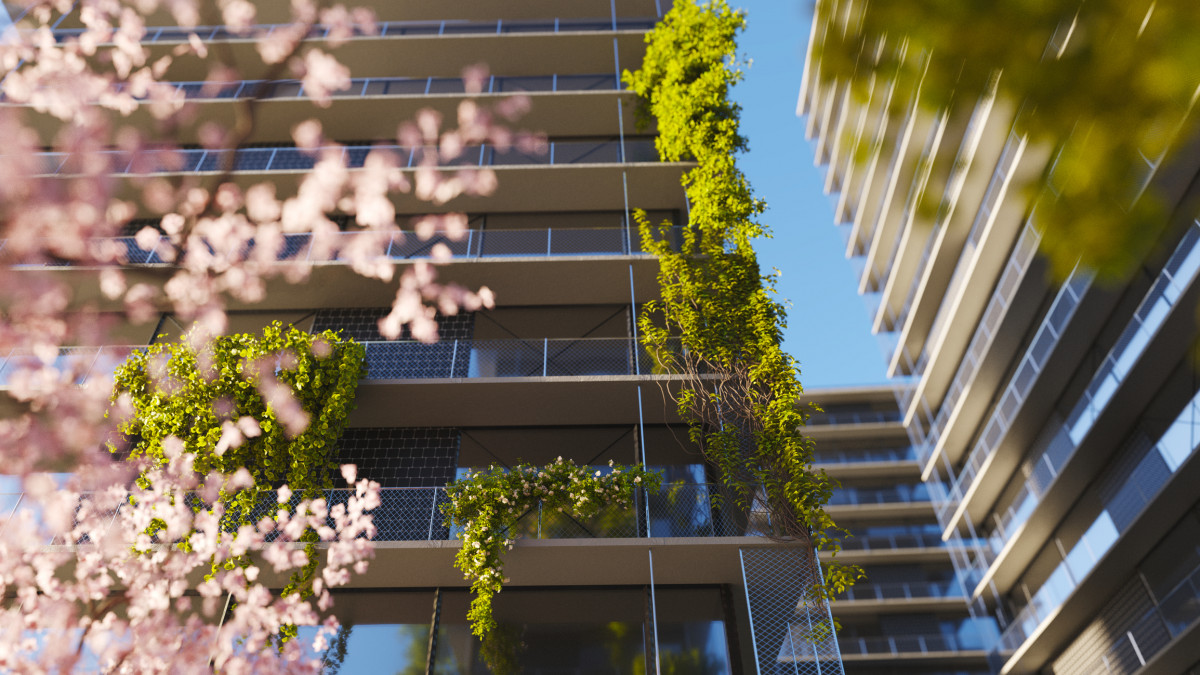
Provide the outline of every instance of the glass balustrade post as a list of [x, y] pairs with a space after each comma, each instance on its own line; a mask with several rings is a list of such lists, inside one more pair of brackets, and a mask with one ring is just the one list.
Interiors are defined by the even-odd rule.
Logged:
[[547, 377], [548, 367], [548, 338], [544, 338], [543, 363], [543, 377]]
[[552, 254], [552, 229], [548, 227], [547, 230], [546, 255], [549, 256]]

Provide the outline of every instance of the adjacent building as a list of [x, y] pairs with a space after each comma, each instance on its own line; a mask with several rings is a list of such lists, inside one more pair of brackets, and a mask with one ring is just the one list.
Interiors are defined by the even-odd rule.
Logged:
[[[443, 521], [444, 485], [470, 469], [568, 459], [604, 470], [610, 461], [659, 468], [669, 484], [661, 493], [639, 495], [635, 510], [610, 512], [586, 521], [536, 508], [527, 513], [504, 573], [512, 579], [496, 602], [496, 616], [509, 635], [519, 672], [843, 673], [827, 606], [807, 599], [806, 549], [771, 540], [765, 514], [740, 512], [718, 497], [723, 489], [690, 442], [670, 399], [678, 380], [658, 372], [637, 341], [636, 320], [641, 304], [658, 296], [656, 259], [642, 253], [630, 209], [687, 227], [687, 206], [679, 178], [691, 164], [658, 162], [651, 131], [637, 128], [632, 95], [622, 90], [621, 71], [639, 66], [646, 33], [670, 6], [658, 0], [603, 0], [445, 3], [421, 0], [401, 3], [374, 2], [381, 33], [354, 36], [337, 53], [356, 78], [320, 116], [326, 135], [343, 145], [348, 166], [360, 168], [371, 145], [395, 143], [397, 125], [429, 107], [452, 119], [464, 94], [463, 69], [484, 62], [491, 70], [478, 99], [488, 104], [520, 92], [532, 105], [518, 125], [547, 134], [546, 153], [472, 145], [446, 167], [491, 167], [500, 187], [489, 196], [456, 199], [442, 208], [398, 195], [399, 228], [386, 253], [400, 268], [428, 259], [434, 246], [448, 246], [452, 259], [439, 268], [440, 280], [493, 289], [495, 309], [440, 317], [440, 342], [385, 341], [376, 328], [395, 295], [395, 285], [363, 279], [340, 260], [317, 261], [308, 281], [295, 285], [273, 282], [263, 303], [230, 311], [230, 331], [253, 331], [274, 320], [312, 331], [334, 329], [365, 343], [369, 372], [336, 455], [385, 487], [375, 561], [336, 601], [345, 628], [328, 662], [346, 672], [485, 673], [467, 622], [468, 584], [451, 564], [459, 543]], [[929, 529], [932, 515], [889, 390], [832, 392], [817, 434], [829, 438], [830, 471], [848, 479], [833, 506], [861, 535], [842, 556], [893, 566], [846, 601], [845, 622], [864, 672], [879, 672], [883, 618], [901, 605], [923, 622], [911, 636], [932, 659], [976, 659], [979, 645], [955, 642], [966, 607], [950, 589], [946, 550]], [[298, 81], [238, 81], [218, 90], [202, 86], [206, 72], [183, 61], [167, 74], [210, 120], [228, 120], [230, 101], [263, 90], [255, 136], [235, 161], [234, 182], [272, 180], [285, 195], [314, 160], [291, 145], [291, 128], [315, 113]], [[451, 208], [469, 213], [470, 228], [463, 238], [415, 236], [410, 218]], [[55, 261], [28, 271], [69, 281], [80, 301], [100, 303], [94, 269]], [[133, 279], [160, 285], [172, 267], [130, 237], [122, 240]], [[188, 323], [166, 311], [155, 324], [121, 327], [119, 337], [133, 346], [182, 333]], [[214, 176], [222, 157], [197, 145], [186, 148], [177, 175]], [[165, 52], [187, 40], [186, 31], [150, 23], [145, 40]], [[227, 43], [233, 55], [250, 49], [248, 41], [215, 27], [196, 31], [205, 41]], [[308, 254], [308, 235], [289, 235], [278, 265]], [[880, 416], [849, 423], [832, 399], [879, 410]], [[121, 349], [96, 348], [94, 357], [95, 369], [112, 368]], [[281, 8], [260, 6], [259, 23], [287, 20]], [[411, 168], [419, 160], [420, 148], [392, 147]], [[895, 464], [909, 481], [899, 489], [885, 476]], [[68, 14], [57, 28], [66, 37], [80, 24]], [[65, 158], [47, 154], [48, 173], [60, 171]], [[325, 27], [317, 25], [308, 39], [325, 40]], [[906, 659], [913, 650], [906, 645], [892, 650]], [[130, 233], [156, 221], [138, 220]]]
[[[1100, 283], [1082, 266], [1058, 283], [1037, 255], [1042, 226], [1020, 185], [1047, 172], [1051, 192], [1063, 184], [1053, 167], [1057, 149], [1032, 143], [1014, 127], [1020, 104], [991, 94], [938, 111], [918, 106], [916, 92], [880, 77], [860, 92], [820, 68], [822, 55], [810, 49], [798, 109], [815, 144], [816, 162], [826, 167], [826, 184], [876, 333], [886, 338], [889, 374], [900, 384], [899, 415], [913, 443], [913, 484], [919, 476], [932, 501], [938, 542], [948, 550], [984, 644], [991, 673], [1196, 673], [1200, 659], [1200, 490], [1196, 490], [1200, 380], [1194, 355], [1200, 264], [1200, 195], [1194, 114], [1183, 120], [1166, 152], [1146, 155], [1144, 166], [1130, 167], [1130, 199], [1141, 199], [1148, 189], [1164, 198], [1169, 220], [1159, 247], [1126, 283]], [[1049, 53], [1060, 52], [1071, 32], [1064, 26]]]

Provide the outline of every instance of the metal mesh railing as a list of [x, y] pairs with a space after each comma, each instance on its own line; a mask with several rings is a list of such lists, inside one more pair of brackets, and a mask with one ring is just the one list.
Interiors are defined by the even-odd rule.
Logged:
[[811, 598], [806, 592], [815, 584], [820, 583], [819, 569], [811, 551], [800, 547], [775, 546], [770, 548], [744, 548], [740, 550], [743, 579], [750, 616], [751, 635], [758, 673], [765, 675], [843, 675], [844, 672], [828, 606], [824, 600]]

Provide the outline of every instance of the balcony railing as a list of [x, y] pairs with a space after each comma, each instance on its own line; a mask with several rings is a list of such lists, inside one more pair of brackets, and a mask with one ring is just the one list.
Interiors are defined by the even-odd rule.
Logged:
[[818, 464], [847, 464], [869, 462], [907, 462], [916, 460], [916, 451], [910, 444], [901, 447], [889, 448], [855, 448], [827, 450], [816, 450], [813, 454], [813, 463]]
[[[485, 229], [468, 230], [462, 238], [452, 239], [440, 233], [422, 241], [412, 232], [397, 232], [387, 236], [381, 247], [384, 256], [395, 261], [432, 258], [435, 247], [444, 246], [451, 258], [592, 256], [649, 255], [642, 251], [640, 239], [624, 227], [606, 228], [557, 228], [513, 230]], [[93, 250], [103, 251], [114, 248], [121, 253], [122, 264], [139, 265], [167, 264], [160, 253], [173, 247], [165, 235], [149, 250], [141, 248], [135, 237], [97, 238], [91, 241]], [[283, 235], [283, 244], [275, 256], [277, 262], [344, 262], [346, 257], [336, 253], [332, 260], [319, 260], [311, 255], [311, 233]], [[333, 250], [340, 251], [365, 233], [347, 232], [335, 235]], [[74, 261], [53, 259], [33, 264], [19, 263], [28, 266], [72, 266]], [[251, 240], [243, 254], [249, 258], [254, 249], [255, 241]], [[0, 239], [0, 261], [3, 257], [6, 241]], [[672, 232], [680, 232], [682, 228], [676, 227]]]
[[[137, 156], [132, 152], [112, 150], [88, 155], [89, 163], [99, 154], [109, 163], [109, 172], [116, 175], [151, 175], [165, 173], [200, 173], [221, 171], [231, 157], [233, 172], [295, 172], [312, 170], [319, 154], [329, 150], [341, 153], [346, 166], [352, 169], [362, 168], [370, 151], [392, 151], [396, 156], [396, 163], [403, 168], [416, 168], [425, 156], [438, 157], [438, 167], [613, 164], [658, 162], [658, 156], [652, 140], [632, 140], [578, 141], [558, 141], [547, 143], [545, 153], [527, 153], [515, 148], [504, 150], [488, 144], [466, 146], [456, 158], [441, 158], [436, 148], [411, 148], [398, 145], [348, 145], [337, 148], [323, 148], [310, 151], [290, 146], [245, 148], [237, 151], [229, 150], [186, 149], [167, 153], [154, 153], [150, 156]], [[79, 172], [80, 159], [69, 153], [45, 152], [39, 155], [43, 164], [43, 175], [73, 175]]]
[[[654, 493], [638, 490], [632, 508], [606, 507], [590, 518], [577, 518], [538, 503], [521, 516], [514, 531], [507, 534], [516, 538], [561, 539], [595, 538], [696, 537], [704, 538], [758, 536], [766, 532], [767, 514], [752, 511], [749, 516], [718, 506], [714, 499], [721, 488], [708, 484], [669, 484]], [[443, 541], [457, 538], [458, 529], [447, 525], [442, 509], [449, 501], [445, 488], [381, 488], [381, 504], [372, 513], [377, 532], [373, 541]], [[24, 510], [37, 511], [38, 503], [17, 494], [0, 494], [0, 531], [9, 518]], [[250, 523], [273, 516], [279, 508], [278, 496], [272, 491], [265, 491], [250, 515]], [[325, 490], [324, 496], [330, 506], [345, 502], [355, 491], [346, 489]], [[49, 539], [46, 544], [66, 544], [62, 539]], [[113, 512], [108, 522], [112, 523], [120, 513]], [[293, 496], [293, 505], [300, 499]]]
[[924, 532], [877, 535], [858, 534], [845, 539], [841, 544], [844, 551], [891, 551], [909, 549], [944, 548], [946, 545], [939, 534]]
[[[376, 23], [377, 35], [383, 36], [548, 33], [594, 32], [620, 30], [650, 30], [657, 23], [655, 18], [598, 18], [592, 19], [552, 18], [541, 20], [502, 20], [480, 21], [458, 20], [424, 21], [380, 21]], [[295, 24], [262, 24], [251, 27], [251, 36], [242, 36], [231, 33], [226, 26], [201, 26], [188, 30], [176, 26], [148, 27], [141, 43], [163, 43], [187, 42], [192, 32], [205, 42], [224, 40], [251, 40], [280, 29], [291, 28]], [[54, 31], [55, 38], [60, 42], [82, 34], [84, 29], [60, 29]], [[317, 23], [309, 32], [308, 39], [325, 39], [331, 27]], [[354, 38], [374, 37], [355, 30]]]
[[944, 581], [942, 582], [907, 582], [885, 583], [857, 583], [838, 597], [839, 601], [873, 601], [942, 598], [964, 598], [961, 586], [956, 581]]
[[870, 656], [930, 653], [958, 652], [978, 649], [978, 647], [968, 647], [952, 636], [938, 635], [910, 635], [908, 636], [876, 637], [839, 637], [839, 645], [844, 655]]
[[830, 425], [875, 424], [901, 422], [900, 410], [887, 410], [885, 411], [830, 411], [815, 413], [810, 416], [808, 422], [809, 426]]
[[60, 374], [61, 380], [78, 385], [83, 385], [95, 378], [106, 378], [136, 350], [139, 346], [105, 346], [101, 347], [68, 347], [60, 348], [56, 357], [47, 363], [41, 356], [25, 350], [10, 350], [6, 352], [0, 352], [0, 387], [7, 387], [12, 385], [21, 372], [47, 366], [55, 368]]
[[[629, 338], [540, 339], [446, 340], [430, 344], [413, 341], [364, 342], [368, 371], [365, 380], [441, 379], [448, 378], [525, 378], [652, 375], [657, 371], [657, 359], [637, 341]], [[31, 351], [13, 350], [0, 356], [0, 387], [10, 386], [20, 371], [47, 366], [57, 369], [66, 381], [79, 385], [108, 375], [142, 346], [61, 347], [57, 355], [49, 364]], [[683, 349], [678, 339], [667, 344], [667, 350]]]
[[[482, 83], [480, 94], [498, 94], [533, 92], [612, 91], [622, 88], [619, 79], [611, 73], [596, 74], [560, 74], [520, 76], [490, 76]], [[332, 92], [332, 98], [353, 98], [379, 96], [419, 96], [467, 93], [466, 83], [462, 77], [394, 77], [352, 78], [348, 87]], [[242, 80], [219, 84], [202, 81], [184, 81], [172, 82], [178, 92], [188, 99], [201, 100], [225, 100], [246, 98], [277, 99], [306, 98], [302, 82], [298, 80]]]
[[844, 487], [835, 489], [828, 502], [828, 506], [886, 504], [915, 503], [928, 503], [930, 500], [929, 491], [924, 483], [913, 485], [900, 485], [877, 488], [866, 488]]
[[[630, 338], [586, 338], [564, 339], [537, 338], [533, 339], [473, 340], [445, 340], [431, 344], [409, 341], [365, 342], [369, 380], [413, 379], [566, 377], [649, 375], [655, 371], [656, 360], [640, 343]], [[682, 349], [678, 340], [668, 344], [668, 349]]]

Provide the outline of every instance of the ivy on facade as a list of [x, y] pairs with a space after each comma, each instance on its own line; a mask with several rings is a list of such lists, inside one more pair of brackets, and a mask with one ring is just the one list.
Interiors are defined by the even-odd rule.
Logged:
[[[657, 125], [656, 147], [662, 161], [695, 161], [682, 180], [690, 206], [689, 227], [684, 228], [681, 245], [668, 237], [670, 223], [650, 223], [643, 212], [636, 212], [644, 249], [659, 257], [661, 299], [647, 304], [639, 320], [641, 339], [665, 371], [683, 376], [685, 383], [675, 398], [680, 413], [690, 426], [690, 437], [718, 470], [736, 505], [747, 512], [766, 509], [771, 515], [772, 535], [837, 553], [841, 532], [822, 508], [837, 483], [812, 467], [812, 441], [802, 434], [808, 413], [796, 404], [802, 392], [796, 361], [779, 347], [786, 317], [783, 307], [771, 297], [772, 278], [761, 273], [751, 239], [770, 235], [757, 220], [766, 205], [756, 198], [734, 158], [748, 146], [738, 129], [740, 107], [729, 98], [729, 88], [742, 78], [736, 58], [736, 35], [745, 25], [744, 15], [720, 0], [705, 3], [677, 2], [647, 38], [647, 51], [641, 69], [623, 74], [626, 84], [638, 95], [640, 119]], [[834, 564], [827, 566], [819, 592], [830, 598], [864, 575], [859, 567]], [[677, 338], [684, 348], [671, 348]]]
[[638, 466], [609, 465], [609, 471], [598, 470], [558, 457], [556, 461], [544, 466], [518, 465], [511, 468], [491, 466], [485, 470], [471, 473], [447, 487], [448, 502], [443, 508], [451, 524], [460, 528], [461, 548], [455, 557], [455, 565], [470, 580], [473, 596], [468, 615], [472, 631], [483, 642], [482, 654], [492, 671], [499, 674], [513, 672], [513, 639], [494, 619], [491, 603], [506, 581], [503, 575], [503, 554], [512, 548], [518, 529], [518, 521], [539, 509], [583, 519], [591, 518], [606, 507], [630, 508], [637, 488], [655, 492], [661, 487], [661, 475]]
[[[216, 472], [233, 477], [244, 469], [253, 485], [245, 487], [232, 486], [218, 496], [231, 527], [250, 524], [261, 497], [269, 498], [278, 509], [276, 489], [286, 484], [298, 499], [311, 500], [322, 496], [322, 491], [331, 487], [335, 467], [330, 456], [354, 406], [356, 386], [365, 372], [363, 346], [329, 331], [315, 335], [274, 322], [259, 335], [243, 334], [220, 336], [196, 348], [186, 335], [177, 341], [157, 343], [137, 351], [115, 371], [114, 402], [128, 395], [133, 413], [117, 427], [129, 441], [128, 460], [146, 460], [155, 467], [168, 463], [166, 438], [180, 438], [198, 476]], [[308, 564], [294, 575], [283, 593], [310, 593], [316, 567], [316, 531], [304, 534]], [[206, 508], [199, 499], [195, 508]]]

